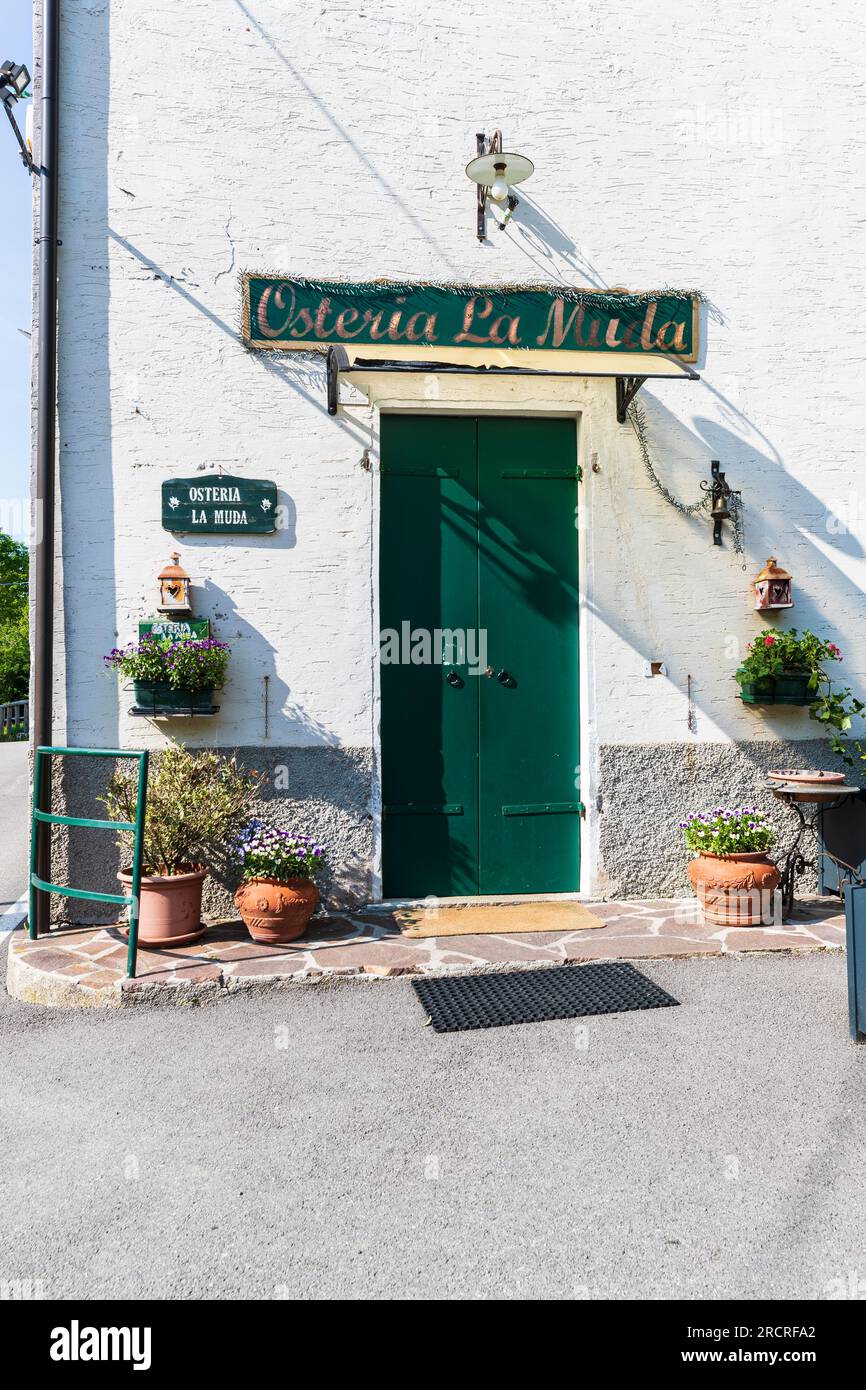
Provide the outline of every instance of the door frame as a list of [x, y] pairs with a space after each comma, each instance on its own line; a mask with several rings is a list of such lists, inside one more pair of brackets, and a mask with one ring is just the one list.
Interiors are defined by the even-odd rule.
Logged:
[[[515, 386], [516, 379], [489, 380], [480, 385], [463, 378], [441, 378], [432, 373], [414, 378], [406, 374], [396, 383], [397, 395], [388, 394], [371, 403], [373, 416], [372, 445], [369, 451], [372, 479], [371, 592], [372, 689], [371, 738], [373, 754], [371, 809], [373, 838], [372, 902], [382, 902], [382, 800], [380, 724], [381, 706], [380, 664], [378, 659], [380, 623], [380, 418], [381, 414], [440, 415], [557, 418], [573, 419], [576, 436], [579, 498], [575, 543], [578, 551], [578, 599], [575, 617], [578, 627], [579, 685], [578, 741], [581, 775], [580, 798], [586, 809], [581, 828], [578, 892], [552, 896], [570, 898], [591, 896], [598, 837], [595, 809], [595, 737], [590, 706], [592, 646], [589, 633], [591, 562], [584, 539], [589, 533], [588, 505], [590, 490], [586, 486], [589, 442], [586, 405], [538, 399], [538, 387], [532, 384], [525, 393]], [[458, 392], [447, 390], [457, 384]]]

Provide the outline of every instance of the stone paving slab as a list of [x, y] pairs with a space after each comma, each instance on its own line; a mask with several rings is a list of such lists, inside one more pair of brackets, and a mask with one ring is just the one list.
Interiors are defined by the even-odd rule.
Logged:
[[10, 940], [6, 986], [12, 996], [23, 1001], [61, 1006], [114, 1007], [143, 1001], [197, 1003], [235, 992], [351, 977], [373, 979], [411, 975], [459, 974], [615, 959], [732, 956], [758, 951], [787, 953], [843, 949], [845, 935], [844, 912], [837, 898], [801, 899], [790, 921], [765, 927], [720, 927], [703, 921], [694, 899], [610, 902], [588, 906], [604, 925], [586, 930], [522, 934], [518, 932], [434, 938], [407, 938], [389, 911], [372, 908], [353, 914], [315, 919], [307, 936], [286, 946], [253, 943], [240, 921], [216, 922], [199, 942], [171, 950], [141, 948], [136, 979], [126, 980], [126, 939], [117, 927], [59, 928], [34, 943], [20, 930]]

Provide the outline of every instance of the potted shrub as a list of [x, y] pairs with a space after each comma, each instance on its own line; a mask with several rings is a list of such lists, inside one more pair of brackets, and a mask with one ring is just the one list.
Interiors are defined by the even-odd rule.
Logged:
[[[225, 758], [212, 751], [191, 752], [173, 745], [162, 751], [148, 781], [144, 834], [139, 923], [139, 943], [152, 946], [180, 945], [198, 938], [205, 929], [201, 922], [202, 894], [208, 860], [234, 837], [248, 816], [250, 801], [260, 782], [258, 774], [245, 772], [234, 758]], [[137, 772], [120, 769], [111, 777], [104, 801], [111, 819], [134, 822], [137, 791]], [[131, 857], [134, 839], [133, 832], [120, 832], [118, 844]], [[133, 877], [127, 869], [117, 874], [127, 894]]]
[[833, 643], [807, 630], [800, 634], [794, 629], [780, 630], [764, 629], [747, 648], [747, 656], [734, 675], [741, 687], [741, 699], [750, 704], [780, 704], [811, 705], [819, 697], [819, 689], [824, 683], [829, 687], [830, 680], [823, 668], [824, 662], [841, 660], [841, 650]]
[[312, 878], [324, 867], [326, 851], [309, 836], [274, 827], [261, 820], [252, 820], [236, 838], [233, 858], [240, 870], [242, 881], [235, 895], [236, 906], [252, 938], [261, 943], [279, 943], [292, 941], [303, 934], [319, 901], [319, 890]]
[[148, 633], [137, 643], [129, 643], [125, 648], [116, 648], [104, 657], [106, 667], [133, 681], [136, 702], [139, 708], [181, 713], [211, 713], [214, 691], [223, 687], [230, 650], [229, 645], [214, 638], [156, 638]]
[[716, 924], [737, 926], [756, 925], [772, 920], [773, 895], [781, 880], [780, 872], [767, 853], [776, 841], [775, 827], [756, 806], [731, 809], [718, 807], [707, 813], [694, 814], [679, 823], [686, 845], [695, 855], [688, 868], [688, 875], [707, 920]]

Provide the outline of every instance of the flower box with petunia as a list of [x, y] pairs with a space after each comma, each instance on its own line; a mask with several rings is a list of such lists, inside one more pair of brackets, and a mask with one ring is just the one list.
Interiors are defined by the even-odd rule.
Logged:
[[114, 649], [104, 657], [105, 666], [124, 677], [132, 679], [138, 708], [187, 713], [211, 712], [214, 691], [224, 685], [230, 650], [229, 645], [214, 638], [158, 638], [147, 634], [137, 643]]

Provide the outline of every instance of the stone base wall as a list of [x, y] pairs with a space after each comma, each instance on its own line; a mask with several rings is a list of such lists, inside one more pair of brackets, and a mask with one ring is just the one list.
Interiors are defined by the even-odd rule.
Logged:
[[[854, 779], [857, 775], [833, 757], [824, 738], [805, 740], [702, 743], [606, 744], [599, 749], [597, 782], [603, 802], [599, 820], [599, 879], [609, 897], [673, 897], [691, 893], [686, 871], [689, 856], [677, 823], [691, 812], [707, 812], [720, 805], [728, 807], [754, 804], [774, 818], [783, 848], [793, 840], [797, 825], [795, 813], [762, 788], [768, 770], [795, 766], [844, 771]], [[803, 890], [815, 891], [817, 877], [813, 872], [803, 877]]]
[[[275, 750], [244, 747], [219, 750], [228, 755], [234, 752], [246, 767], [266, 774], [267, 780], [251, 811], [283, 827], [314, 835], [328, 849], [329, 867], [320, 882], [324, 904], [333, 908], [370, 901], [373, 848], [373, 823], [371, 810], [372, 760], [371, 750], [355, 748], [309, 747]], [[120, 892], [115, 876], [122, 858], [110, 831], [72, 828], [55, 830], [52, 842], [52, 880], [104, 892]], [[99, 801], [115, 763], [91, 759], [57, 759], [53, 774], [53, 807], [60, 814], [105, 819], [107, 811]], [[88, 924], [114, 922], [118, 911], [115, 905], [57, 898], [52, 900], [52, 920]], [[234, 882], [228, 865], [215, 865], [205, 887], [204, 912], [215, 917], [234, 915], [232, 896]], [[158, 766], [159, 752], [151, 752], [150, 768]]]
[[[688, 813], [725, 805], [756, 804], [775, 818], [784, 847], [797, 829], [794, 814], [761, 788], [769, 769], [793, 765], [845, 769], [829, 755], [825, 739], [740, 743], [604, 745], [599, 749], [597, 784], [601, 792], [596, 873], [600, 896], [614, 898], [690, 896], [686, 869], [689, 858], [677, 823]], [[329, 849], [329, 868], [321, 883], [324, 903], [331, 909], [366, 903], [372, 898], [373, 827], [371, 750], [322, 747], [271, 750], [243, 747], [233, 750], [245, 766], [265, 773], [268, 779], [252, 813], [314, 835]], [[107, 892], [118, 891], [115, 875], [121, 860], [110, 832], [72, 828], [54, 831], [52, 873], [59, 881]], [[107, 814], [97, 799], [103, 792], [112, 764], [88, 760], [59, 762], [54, 771], [54, 808], [65, 814], [98, 817]], [[115, 906], [56, 898], [53, 902], [53, 920], [83, 924], [115, 921]], [[228, 866], [216, 865], [206, 885], [205, 912], [213, 916], [232, 916], [234, 883]], [[816, 874], [806, 874], [801, 890], [815, 891]], [[157, 765], [159, 752], [151, 754], [151, 766]]]

